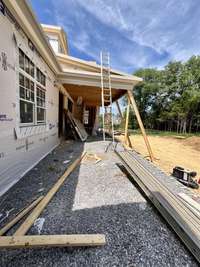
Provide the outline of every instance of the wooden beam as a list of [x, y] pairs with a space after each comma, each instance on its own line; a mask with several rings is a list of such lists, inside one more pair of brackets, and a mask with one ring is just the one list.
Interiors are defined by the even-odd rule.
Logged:
[[36, 207], [33, 211], [26, 219], [24, 222], [18, 229], [15, 233], [14, 236], [21, 236], [25, 235], [32, 225], [36, 219], [37, 219], [44, 209], [48, 204], [56, 193], [60, 188], [67, 178], [77, 166], [85, 156], [87, 152], [83, 152], [68, 168], [64, 173], [54, 185], [42, 200]]
[[[116, 101], [116, 106], [117, 104], [118, 111], [122, 120], [124, 119], [123, 116], [123, 114], [122, 114], [120, 106], [118, 101]], [[129, 147], [132, 148], [133, 148], [130, 138], [129, 134], [127, 132], [127, 138]]]
[[140, 114], [137, 107], [132, 91], [129, 90], [128, 93], [129, 99], [130, 97], [130, 102], [132, 106], [136, 116], [138, 123], [144, 139], [149, 155], [152, 162], [154, 161], [154, 158], [152, 150], [148, 139], [145, 131], [143, 123], [141, 119]]
[[129, 118], [130, 104], [130, 100], [128, 96], [128, 102], [126, 112], [125, 128], [125, 137], [124, 135], [125, 140], [125, 144], [127, 144], [128, 138], [128, 130]]
[[81, 234], [75, 234], [71, 235], [43, 235], [21, 236], [6, 236], [0, 237], [0, 248], [10, 248], [14, 249], [19, 248], [27, 248], [48, 247], [64, 247], [91, 246], [100, 246], [105, 245], [106, 241], [105, 240], [105, 235], [95, 234], [85, 234], [87, 235]]
[[17, 214], [16, 214], [14, 219], [13, 219], [8, 223], [1, 229], [0, 230], [0, 236], [2, 236], [4, 234], [18, 222], [27, 214], [44, 198], [44, 196], [41, 196], [38, 198], [25, 208], [22, 210]]
[[123, 115], [121, 111], [120, 106], [118, 100], [116, 100], [116, 105], [121, 118], [123, 119]]

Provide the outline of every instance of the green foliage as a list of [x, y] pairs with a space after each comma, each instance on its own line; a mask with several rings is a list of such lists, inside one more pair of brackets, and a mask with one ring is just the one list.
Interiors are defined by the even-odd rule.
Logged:
[[[170, 62], [165, 66], [164, 70], [159, 70], [151, 68], [138, 70], [133, 74], [143, 78], [143, 82], [137, 85], [134, 89], [135, 98], [142, 118], [146, 128], [160, 130], [176, 131], [181, 133], [192, 132], [196, 132], [199, 130], [200, 118], [200, 56], [193, 56], [186, 63], [178, 62]], [[130, 126], [132, 129], [136, 127], [133, 113], [130, 116]]]

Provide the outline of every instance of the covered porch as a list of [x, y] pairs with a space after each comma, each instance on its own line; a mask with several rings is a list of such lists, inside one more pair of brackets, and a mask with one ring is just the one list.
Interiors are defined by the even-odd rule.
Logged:
[[[92, 72], [81, 70], [70, 69], [64, 71], [58, 75], [58, 81], [62, 86], [63, 91], [68, 93], [66, 94], [70, 96], [70, 100], [68, 100], [68, 104], [65, 108], [66, 108], [72, 113], [75, 118], [81, 122], [86, 130], [88, 135], [96, 135], [96, 132], [99, 126], [99, 122], [100, 108], [102, 104], [102, 98], [101, 77], [100, 68], [98, 72]], [[132, 106], [137, 120], [145, 141], [151, 159], [153, 162], [153, 156], [150, 145], [147, 138], [145, 131], [132, 91], [135, 85], [136, 85], [143, 80], [138, 77], [124, 74], [122, 73], [111, 73], [111, 81], [112, 103], [116, 103], [119, 114], [121, 117], [121, 119], [126, 119], [125, 126], [125, 137], [127, 143], [131, 148], [131, 144], [128, 133], [129, 106]], [[126, 118], [124, 118], [118, 101], [118, 100], [126, 94], [128, 99], [128, 105]]]

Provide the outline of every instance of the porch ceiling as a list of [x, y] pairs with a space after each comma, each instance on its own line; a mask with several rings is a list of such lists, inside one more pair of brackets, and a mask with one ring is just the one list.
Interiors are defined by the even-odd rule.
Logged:
[[[67, 84], [63, 84], [63, 85], [74, 101], [77, 101], [77, 98], [81, 96], [82, 97], [84, 102], [88, 105], [95, 106], [101, 106], [101, 88], [99, 87], [88, 86], [80, 85]], [[112, 96], [113, 102], [120, 98], [121, 97], [126, 93], [126, 90], [114, 89], [112, 89]]]

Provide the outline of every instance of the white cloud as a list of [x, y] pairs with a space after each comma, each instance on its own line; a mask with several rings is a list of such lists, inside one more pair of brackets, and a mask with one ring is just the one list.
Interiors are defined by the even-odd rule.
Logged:
[[[107, 48], [114, 55], [113, 62], [114, 67], [119, 67], [123, 65], [127, 70], [131, 70], [131, 66], [135, 67], [156, 66], [160, 68], [168, 60], [184, 60], [192, 55], [200, 53], [200, 29], [197, 24], [200, 14], [199, 4], [198, 0], [189, 1], [187, 0], [170, 0], [166, 1], [154, 0], [136, 0], [132, 1], [128, 0], [69, 0], [57, 0], [54, 4], [58, 24], [64, 27], [71, 38], [69, 41], [79, 50], [89, 55], [94, 58], [98, 59], [100, 49]], [[113, 36], [109, 37], [107, 32], [102, 32], [102, 29], [98, 28], [96, 24], [92, 25], [91, 16], [105, 28], [107, 27], [110, 32], [113, 31]]]
[[[172, 54], [172, 57], [176, 58], [176, 53], [181, 54], [183, 59], [185, 59], [184, 53], [180, 53], [180, 50], [190, 50], [191, 53], [199, 51], [199, 42], [188, 42], [188, 40], [196, 30], [198, 35], [196, 35], [197, 41], [200, 41], [199, 34], [199, 30], [196, 24], [197, 24], [199, 11], [199, 1], [177, 0], [162, 1], [158, 0], [137, 0], [133, 1], [125, 0], [124, 1], [118, 0], [114, 1], [108, 0], [109, 1], [101, 0], [77, 0], [82, 7], [98, 18], [101, 22], [113, 27], [117, 30], [119, 30], [121, 34], [143, 46], [150, 47], [160, 53], [167, 51]], [[195, 5], [196, 4], [196, 12], [193, 14]]]

